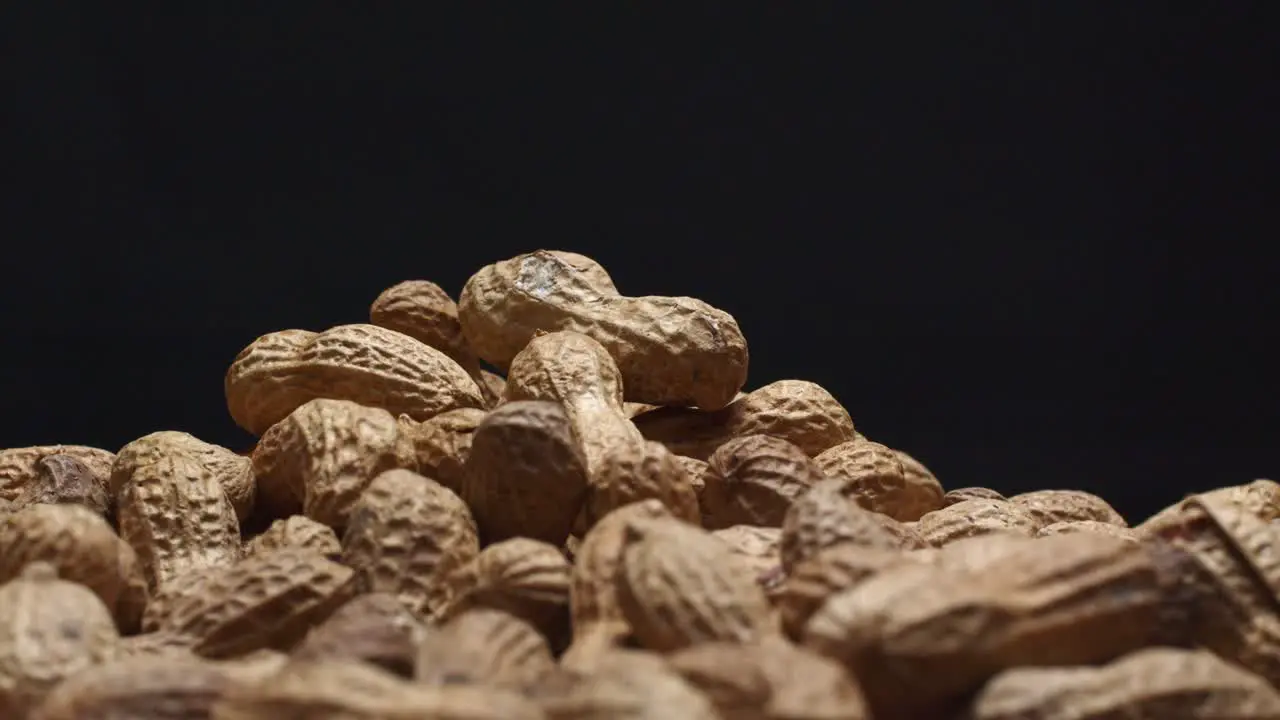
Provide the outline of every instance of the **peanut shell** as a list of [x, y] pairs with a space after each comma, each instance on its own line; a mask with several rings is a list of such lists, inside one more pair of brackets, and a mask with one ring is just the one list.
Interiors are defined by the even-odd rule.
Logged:
[[83, 463], [97, 481], [105, 488], [116, 456], [109, 451], [80, 445], [49, 445], [4, 449], [0, 451], [0, 499], [11, 502], [16, 501], [35, 482], [40, 471], [39, 464], [46, 457], [58, 455], [70, 456]]
[[824, 476], [819, 465], [798, 447], [784, 440], [763, 435], [748, 435], [735, 438], [720, 446], [711, 457], [704, 477], [704, 489], [701, 495], [704, 527], [714, 530], [739, 525], [780, 527], [793, 502]]
[[814, 460], [825, 476], [846, 478], [850, 482], [846, 494], [867, 509], [882, 513], [900, 521], [918, 521], [924, 514], [942, 508], [943, 489], [931, 474], [922, 475], [917, 471], [909, 471], [902, 461], [899, 453], [883, 445], [865, 440], [853, 440], [830, 448], [817, 455]]

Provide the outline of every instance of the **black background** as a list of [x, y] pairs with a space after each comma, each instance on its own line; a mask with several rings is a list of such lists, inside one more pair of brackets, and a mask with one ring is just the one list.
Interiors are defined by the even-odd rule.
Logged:
[[668, 15], [622, 3], [574, 5], [571, 12], [509, 4], [458, 12], [427, 3], [305, 3], [272, 15], [201, 3], [10, 3], [4, 23], [14, 94], [1, 292], [3, 446], [75, 442], [113, 449], [156, 429], [180, 429], [240, 450], [253, 442], [229, 420], [222, 394], [222, 374], [239, 349], [263, 332], [365, 321], [373, 297], [402, 278], [432, 279], [454, 294], [479, 266], [534, 248], [576, 249], [602, 262], [626, 294], [694, 294], [735, 314], [751, 344], [751, 388], [787, 376], [819, 381], [845, 403], [863, 433], [921, 457], [949, 487], [984, 484], [1006, 491], [1075, 486], [1103, 494], [1133, 521], [1191, 491], [1268, 476], [1279, 464], [1274, 261], [1277, 109], [1275, 3], [848, 4], [769, 4], [769, 11], [696, 3]]

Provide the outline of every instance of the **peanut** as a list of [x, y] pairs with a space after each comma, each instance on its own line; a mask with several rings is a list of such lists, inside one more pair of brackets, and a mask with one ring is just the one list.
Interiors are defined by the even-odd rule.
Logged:
[[569, 601], [572, 566], [555, 546], [527, 538], [514, 538], [490, 545], [469, 562], [456, 570], [450, 578], [449, 603], [437, 615], [446, 620], [472, 608], [488, 608], [504, 611], [531, 624], [558, 649], [568, 640], [569, 624]]
[[[85, 446], [71, 445], [52, 445], [5, 449], [0, 451], [0, 499], [15, 503], [37, 483], [41, 470], [41, 460], [55, 456], [70, 457], [80, 462], [88, 470], [89, 475], [100, 488], [106, 489], [116, 455], [105, 450]], [[91, 492], [87, 487], [84, 491]]]
[[411, 614], [394, 595], [383, 593], [367, 593], [352, 598], [309, 632], [289, 656], [293, 662], [308, 662], [326, 659], [347, 659], [368, 663], [405, 678], [410, 678], [414, 675], [418, 647], [427, 634], [426, 626]]
[[714, 411], [731, 402], [746, 380], [748, 360], [747, 344], [732, 316], [701, 301], [685, 297], [623, 297], [611, 286], [605, 287], [562, 256], [548, 251], [536, 251], [486, 266], [468, 280], [459, 298], [459, 315], [465, 336], [481, 358], [500, 369], [506, 369], [538, 331], [568, 330], [582, 333], [599, 341], [616, 360], [629, 401], [661, 405], [691, 405]]

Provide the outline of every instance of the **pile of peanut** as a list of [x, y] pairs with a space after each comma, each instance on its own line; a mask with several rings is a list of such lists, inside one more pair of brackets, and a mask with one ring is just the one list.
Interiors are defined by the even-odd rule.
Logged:
[[602, 266], [574, 252], [536, 251], [486, 266], [469, 279], [456, 301], [430, 281], [401, 282], [375, 298], [368, 323], [269, 333], [240, 350], [224, 378], [228, 412], [258, 442], [242, 454], [178, 431], [152, 432], [114, 451], [69, 444], [0, 450], [0, 718], [12, 720], [320, 720], [591, 720], [643, 718], [658, 720], [1072, 720], [1280, 719], [1280, 484], [1263, 479], [1194, 495], [1133, 526], [1098, 495], [1063, 488], [1007, 496], [979, 486], [946, 489], [920, 461], [857, 433], [847, 410], [820, 385], [782, 379], [746, 391], [748, 348], [734, 317], [694, 298], [622, 296]]

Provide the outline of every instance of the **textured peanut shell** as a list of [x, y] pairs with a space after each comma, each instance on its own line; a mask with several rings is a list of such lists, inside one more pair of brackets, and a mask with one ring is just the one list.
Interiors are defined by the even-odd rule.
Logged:
[[27, 566], [22, 575], [0, 587], [0, 717], [19, 719], [26, 717], [61, 681], [114, 658], [119, 637], [116, 626], [109, 610], [91, 590], [79, 584], [58, 579], [56, 569], [47, 563], [37, 562]]
[[1003, 500], [1007, 499], [1004, 495], [993, 489], [982, 487], [965, 487], [953, 489], [949, 491], [944, 495], [943, 502], [943, 507], [948, 506], [971, 499]]
[[659, 501], [650, 499], [620, 508], [608, 514], [592, 527], [583, 539], [575, 555], [570, 588], [570, 606], [573, 640], [562, 661], [568, 667], [589, 668], [599, 653], [620, 643], [630, 635], [630, 628], [619, 606], [617, 586], [624, 550], [633, 539], [626, 530], [631, 520], [651, 518], [672, 518], [670, 511]]
[[709, 466], [707, 462], [698, 459], [680, 455], [674, 455], [674, 459], [683, 467], [698, 501], [701, 515], [703, 514], [702, 507], [702, 496], [705, 490], [705, 474]]
[[511, 614], [489, 608], [475, 608], [458, 615], [433, 630], [418, 647], [415, 677], [418, 682], [429, 685], [472, 683], [519, 691], [531, 688], [556, 667], [555, 660], [545, 638], [530, 624]]
[[815, 612], [832, 596], [854, 587], [879, 572], [903, 564], [927, 564], [935, 561], [937, 556], [918, 552], [867, 547], [854, 544], [842, 544], [821, 551], [799, 564], [789, 573], [775, 597], [783, 629], [791, 638], [801, 639], [806, 625]]
[[568, 536], [587, 496], [588, 482], [586, 462], [576, 441], [567, 415], [560, 404], [548, 401], [513, 401], [491, 411], [475, 431], [459, 494], [470, 508], [484, 542], [494, 542], [516, 537], [525, 537], [556, 544], [563, 543]]
[[67, 679], [49, 695], [31, 720], [182, 720], [208, 718], [215, 703], [230, 684], [228, 673], [216, 663], [193, 656], [139, 656], [89, 668]]
[[331, 559], [337, 559], [341, 553], [341, 545], [337, 536], [331, 528], [316, 521], [301, 515], [294, 515], [289, 517], [275, 520], [266, 530], [251, 539], [245, 546], [245, 555], [250, 556], [272, 551], [282, 548], [299, 548], [312, 550]]
[[857, 486], [842, 478], [830, 478], [818, 482], [793, 503], [783, 521], [780, 550], [783, 567], [789, 571], [808, 558], [827, 548], [846, 543], [868, 548], [889, 550], [922, 548], [928, 545], [914, 530], [887, 516], [867, 509], [848, 496]]
[[238, 520], [242, 522], [252, 514], [256, 498], [256, 485], [251, 460], [226, 448], [202, 441], [188, 433], [176, 431], [162, 431], [147, 435], [130, 443], [120, 450], [111, 469], [109, 491], [113, 497], [118, 497], [130, 473], [139, 467], [152, 464], [168, 455], [178, 455], [199, 466], [219, 484], [235, 511]]
[[474, 608], [486, 608], [504, 611], [529, 623], [557, 647], [567, 639], [569, 616], [569, 591], [573, 569], [562, 552], [555, 546], [528, 538], [513, 538], [486, 547], [476, 557], [453, 573], [449, 579], [451, 587], [449, 604], [440, 613], [440, 618], [447, 619]]
[[594, 477], [588, 493], [585, 517], [588, 527], [613, 510], [626, 505], [648, 499], [656, 499], [663, 503], [675, 516], [692, 524], [701, 524], [701, 514], [698, 497], [692, 479], [688, 476], [685, 463], [661, 444], [649, 440], [621, 446], [603, 460], [598, 475]]
[[150, 587], [154, 592], [184, 572], [225, 566], [239, 559], [242, 549], [236, 512], [224, 489], [225, 476], [233, 467], [223, 454], [210, 451], [187, 434], [167, 431], [150, 434], [128, 444], [118, 454], [111, 476], [111, 486], [116, 492], [120, 533], [137, 554]]
[[105, 489], [116, 456], [108, 451], [92, 447], [76, 445], [47, 445], [4, 449], [0, 451], [0, 500], [14, 502], [34, 483], [39, 472], [39, 462], [48, 456], [63, 455], [73, 457], [85, 465]]
[[36, 504], [70, 504], [82, 506], [103, 517], [112, 516], [112, 506], [108, 489], [108, 477], [94, 470], [87, 464], [72, 454], [57, 454], [46, 456], [37, 461], [35, 475], [13, 503], [16, 509]]
[[633, 539], [625, 548], [617, 589], [619, 606], [636, 639], [643, 648], [669, 653], [702, 642], [719, 641], [747, 642], [757, 640], [774, 630], [770, 604], [763, 590], [750, 576], [749, 570], [725, 543], [706, 531], [674, 519], [638, 519], [628, 523], [626, 531]]
[[412, 678], [419, 646], [427, 634], [427, 628], [405, 608], [395, 596], [383, 593], [367, 593], [349, 600], [308, 633], [291, 654], [291, 661], [348, 660], [369, 663], [404, 678]]
[[280, 672], [257, 683], [238, 684], [230, 688], [215, 706], [211, 720], [278, 720], [282, 718], [313, 718], [329, 720], [523, 720], [545, 720], [545, 716], [534, 702], [498, 689], [467, 686], [429, 686], [405, 681], [372, 665], [337, 660], [290, 663]]
[[680, 676], [663, 658], [652, 653], [617, 649], [603, 652], [598, 655], [588, 671], [563, 673], [553, 681], [545, 683], [535, 691], [535, 696], [551, 720], [717, 720], [723, 720], [709, 697]]
[[758, 583], [767, 584], [780, 566], [780, 554], [781, 532], [780, 528], [746, 525], [735, 525], [730, 527], [712, 531], [712, 535], [725, 543], [749, 573]]
[[460, 492], [464, 478], [465, 467], [476, 430], [487, 415], [487, 411], [474, 408], [462, 408], [439, 414], [427, 421], [419, 423], [402, 414], [398, 419], [402, 434], [410, 445], [418, 472], [437, 481], [454, 492]]
[[1014, 668], [997, 675], [977, 694], [964, 720], [1111, 720], [1115, 718], [1150, 718], [1154, 720], [1202, 720], [1224, 718], [1235, 720], [1270, 720], [1280, 716], [1280, 694], [1264, 680], [1205, 651], [1158, 647], [1136, 651], [1100, 667], [1040, 668]]
[[261, 649], [287, 650], [355, 594], [353, 571], [309, 549], [282, 548], [248, 557], [236, 564], [208, 574], [197, 590], [177, 597], [155, 621], [156, 631], [194, 638], [193, 650], [199, 655], [210, 658], [228, 658]]
[[704, 527], [715, 530], [737, 525], [780, 527], [793, 502], [824, 477], [822, 468], [798, 447], [784, 440], [764, 435], [748, 435], [735, 438], [720, 446], [711, 457], [704, 477], [704, 488], [701, 498]]
[[805, 631], [805, 645], [841, 661], [860, 678], [877, 717], [923, 717], [946, 709], [1001, 670], [1024, 665], [1059, 666], [1103, 662], [1150, 644], [1160, 644], [1165, 600], [1158, 564], [1151, 548], [1101, 535], [1074, 534], [1014, 542], [1003, 556], [967, 569], [959, 565], [905, 566], [887, 569], [851, 589], [832, 596], [810, 620]]
[[1013, 534], [1029, 537], [1034, 536], [1041, 526], [1040, 521], [1026, 508], [1007, 501], [976, 498], [959, 502], [926, 514], [917, 521], [915, 529], [919, 536], [932, 545], [941, 546], [962, 538], [993, 533]]
[[284, 330], [259, 337], [238, 354], [225, 374], [224, 387], [230, 415], [239, 426], [254, 435], [260, 435], [306, 402], [319, 398], [341, 399], [387, 410], [395, 417], [403, 413], [420, 422], [445, 411], [463, 407], [484, 408], [484, 397], [473, 379], [448, 356], [401, 333], [367, 324], [352, 324], [335, 327], [320, 333], [302, 330]]
[[706, 461], [719, 446], [733, 438], [746, 435], [768, 435], [791, 442], [812, 457], [838, 444], [852, 440], [857, 436], [850, 414], [832, 395], [819, 385], [805, 380], [786, 379], [773, 382], [740, 396], [722, 410], [712, 411], [678, 407], [664, 407], [636, 415], [632, 420], [646, 438], [667, 445], [673, 452]]
[[1083, 532], [1103, 534], [1125, 539], [1134, 542], [1140, 541], [1139, 536], [1133, 529], [1107, 522], [1092, 520], [1056, 522], [1042, 527], [1036, 532], [1036, 537], [1077, 532]]
[[119, 537], [100, 514], [82, 505], [55, 505], [37, 504], [25, 508], [0, 520], [0, 584], [19, 576], [29, 562], [44, 561], [52, 565], [63, 580], [79, 583], [92, 590], [111, 611], [120, 631], [133, 632], [138, 629], [148, 598], [146, 579], [133, 549]]
[[1009, 497], [1009, 502], [1027, 509], [1042, 527], [1058, 522], [1081, 521], [1093, 521], [1107, 523], [1121, 527], [1128, 527], [1128, 523], [1106, 500], [1094, 494], [1078, 490], [1049, 489], [1023, 493]]
[[373, 302], [370, 309], [370, 324], [399, 332], [442, 352], [460, 366], [477, 384], [490, 407], [496, 404], [501, 395], [495, 393], [483, 376], [478, 358], [467, 343], [459, 324], [456, 304], [438, 284], [424, 280], [408, 280], [387, 288]]
[[723, 717], [739, 720], [770, 720], [779, 719], [864, 720], [870, 717], [861, 690], [854, 679], [837, 663], [778, 638], [769, 638], [757, 643], [706, 643], [683, 650], [669, 657], [672, 668], [711, 699]]
[[572, 331], [591, 336], [607, 348], [621, 371], [629, 401], [661, 405], [691, 405], [715, 411], [730, 403], [747, 379], [748, 347], [734, 317], [702, 301], [686, 297], [624, 297], [600, 285], [560, 255], [540, 250], [483, 267], [468, 280], [459, 298], [459, 315], [465, 336], [480, 357], [501, 370], [507, 368], [538, 331]]
[[[1214, 489], [1191, 497], [1209, 500], [1209, 502], [1237, 506], [1255, 515], [1266, 523], [1280, 518], [1280, 483], [1267, 479], [1259, 479], [1248, 483]], [[1166, 526], [1179, 524], [1183, 508], [1183, 501], [1179, 501], [1153, 515], [1136, 528], [1142, 535], [1157, 535]]]
[[943, 488], [931, 474], [922, 475], [907, 469], [898, 453], [884, 445], [866, 440], [854, 440], [827, 449], [813, 459], [826, 477], [844, 477], [849, 481], [846, 493], [867, 509], [882, 513], [900, 521], [917, 521], [925, 514], [942, 507]]
[[392, 414], [381, 408], [364, 406], [352, 401], [320, 398], [302, 404], [264, 433], [253, 453], [253, 462], [264, 498], [270, 498], [275, 515], [301, 512], [311, 519], [340, 531], [345, 525], [352, 506], [375, 476], [387, 470], [414, 466], [416, 462], [410, 441], [401, 434], [401, 425]]
[[466, 506], [458, 496], [432, 480], [407, 470], [392, 470], [375, 477], [353, 508], [347, 529], [342, 539], [344, 563], [353, 568], [363, 592], [385, 592], [393, 594], [415, 615], [425, 619], [441, 609], [448, 602], [450, 574], [473, 559], [479, 553], [479, 542], [475, 522]]

